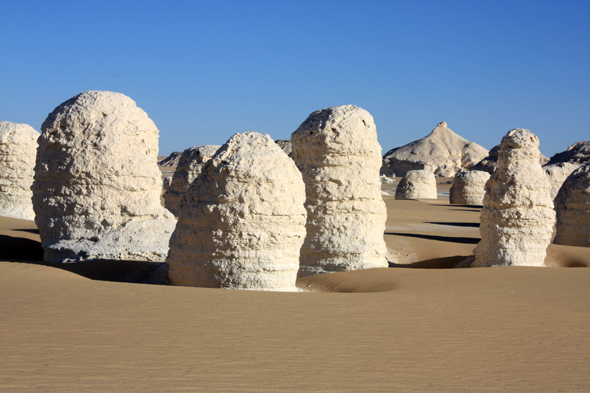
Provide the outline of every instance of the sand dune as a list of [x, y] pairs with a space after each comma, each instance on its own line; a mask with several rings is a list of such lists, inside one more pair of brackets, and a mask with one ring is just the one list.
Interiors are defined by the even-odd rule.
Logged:
[[[146, 280], [158, 265], [146, 262], [100, 263], [49, 265], [38, 262], [41, 251], [33, 221], [0, 218], [0, 261], [0, 349], [0, 392], [126, 392], [197, 391], [249, 392], [305, 391], [316, 392], [474, 392], [583, 392], [590, 391], [590, 269], [505, 267], [499, 268], [441, 269], [470, 254], [477, 241], [478, 209], [447, 204], [449, 200], [401, 201], [385, 196], [389, 216], [385, 238], [390, 249], [401, 249], [411, 256], [398, 263], [426, 269], [399, 268], [373, 269], [299, 278], [300, 293], [239, 291], [140, 284], [119, 281]], [[551, 245], [547, 262], [563, 266], [589, 266], [590, 253], [588, 248]]]

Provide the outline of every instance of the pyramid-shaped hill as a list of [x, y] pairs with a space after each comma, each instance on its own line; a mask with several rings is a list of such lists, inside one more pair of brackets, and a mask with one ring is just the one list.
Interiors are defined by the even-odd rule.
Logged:
[[488, 150], [483, 147], [460, 136], [447, 127], [447, 123], [443, 121], [427, 136], [401, 147], [395, 148], [387, 152], [383, 157], [383, 162], [381, 170], [381, 174], [389, 176], [404, 176], [409, 170], [425, 169], [434, 172], [436, 176], [451, 177], [461, 171], [466, 170], [488, 156]]

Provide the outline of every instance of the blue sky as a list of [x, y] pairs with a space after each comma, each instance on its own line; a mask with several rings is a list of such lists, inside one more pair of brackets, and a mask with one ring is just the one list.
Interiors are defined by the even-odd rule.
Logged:
[[274, 139], [288, 139], [311, 112], [331, 106], [353, 104], [368, 110], [374, 117], [383, 152], [427, 135], [443, 119], [455, 132], [490, 149], [512, 128], [527, 128], [540, 137], [542, 153], [550, 157], [577, 141], [590, 139], [590, 1], [561, 0], [557, 1], [459, 1], [427, 0], [405, 1], [124, 1], [55, 1], [0, 0], [0, 121], [26, 123], [38, 130], [46, 117], [57, 105], [86, 90], [110, 90], [128, 95], [148, 114], [160, 129], [160, 155], [202, 144], [222, 144], [236, 132], [253, 131], [270, 134]]

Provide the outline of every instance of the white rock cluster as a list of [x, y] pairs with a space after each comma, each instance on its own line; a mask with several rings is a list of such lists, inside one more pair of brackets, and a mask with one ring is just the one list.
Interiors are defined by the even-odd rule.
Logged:
[[291, 136], [292, 146], [292, 157], [303, 176], [306, 188], [307, 235], [301, 251], [299, 276], [305, 276], [323, 273], [381, 267], [387, 267], [386, 250], [383, 236], [386, 218], [386, 208], [381, 196], [379, 169], [381, 165], [381, 148], [377, 140], [376, 128], [372, 116], [365, 110], [352, 105], [326, 108], [312, 113]]
[[33, 210], [31, 186], [33, 182], [34, 169], [37, 146], [37, 140], [40, 134], [27, 124], [20, 124], [4, 121], [0, 123], [0, 216], [23, 219], [33, 220], [35, 215]]
[[425, 137], [412, 142], [404, 146], [392, 149], [383, 156], [383, 166], [380, 173], [390, 176], [404, 176], [407, 171], [414, 170], [428, 170], [438, 176], [449, 177], [454, 176], [457, 172], [468, 169], [483, 159], [488, 155], [488, 150], [477, 144], [469, 141], [455, 133], [447, 127], [447, 123], [443, 121], [437, 125], [431, 133]]
[[526, 129], [512, 129], [502, 140], [498, 162], [498, 167], [485, 186], [485, 195], [480, 220], [481, 239], [474, 251], [475, 260], [472, 266], [508, 266], [512, 265], [529, 266], [543, 266], [546, 255], [546, 250], [551, 241], [553, 227], [555, 223], [555, 213], [550, 192], [552, 187], [542, 169], [539, 159], [539, 138]]
[[396, 190], [395, 199], [407, 200], [408, 199], [437, 199], [437, 192], [435, 174], [426, 170], [414, 170], [412, 171], [408, 171], [400, 181]]
[[169, 238], [175, 226], [175, 218], [160, 203], [162, 180], [156, 164], [158, 148], [158, 129], [143, 110], [137, 107], [135, 102], [123, 94], [104, 91], [89, 91], [78, 95], [58, 106], [43, 123], [35, 169], [35, 180], [33, 184], [33, 204], [42, 244], [45, 251], [44, 260], [48, 262], [73, 262], [89, 260], [136, 260], [163, 261], [167, 255]]
[[175, 285], [261, 290], [294, 291], [299, 261], [300, 248], [305, 237], [306, 212], [304, 207], [305, 187], [301, 176], [294, 163], [269, 136], [251, 132], [234, 135], [205, 165], [188, 190], [177, 227], [171, 239], [168, 259], [170, 280]]
[[552, 200], [553, 198], [554, 200], [564, 182], [571, 173], [575, 170], [581, 166], [581, 164], [574, 164], [567, 162], [560, 163], [543, 166], [544, 171], [548, 178], [552, 186], [551, 193]]
[[554, 240], [555, 244], [569, 245], [583, 247], [590, 247], [590, 164], [586, 164], [573, 172], [566, 180], [560, 190], [555, 200], [555, 206], [557, 214], [556, 236]]
[[166, 208], [172, 212], [175, 216], [179, 215], [182, 208], [182, 202], [187, 192], [190, 185], [200, 174], [203, 166], [217, 151], [221, 147], [218, 145], [202, 145], [192, 147], [183, 151], [173, 176], [169, 187], [164, 194], [165, 204]]
[[491, 175], [487, 172], [470, 170], [472, 171], [464, 171], [460, 172], [455, 176], [452, 187], [450, 189], [450, 204], [477, 206], [483, 205], [483, 201], [485, 193], [485, 184], [489, 179]]

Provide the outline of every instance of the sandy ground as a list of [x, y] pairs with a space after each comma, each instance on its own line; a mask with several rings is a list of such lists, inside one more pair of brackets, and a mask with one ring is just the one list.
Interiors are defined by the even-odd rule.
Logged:
[[[399, 201], [384, 195], [389, 215], [385, 237], [394, 267], [308, 277], [297, 281], [302, 293], [280, 293], [176, 287], [125, 282], [146, 282], [157, 265], [152, 263], [117, 262], [59, 265], [43, 265], [38, 233], [32, 221], [0, 218], [0, 335], [0, 392], [279, 392], [590, 392], [590, 268], [502, 268], [448, 269], [471, 253], [478, 240], [479, 208], [449, 205], [447, 200]], [[555, 266], [590, 266], [590, 248], [551, 245], [546, 263]]]

